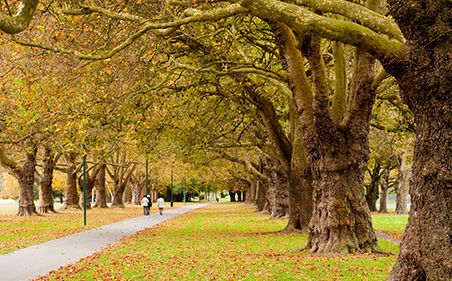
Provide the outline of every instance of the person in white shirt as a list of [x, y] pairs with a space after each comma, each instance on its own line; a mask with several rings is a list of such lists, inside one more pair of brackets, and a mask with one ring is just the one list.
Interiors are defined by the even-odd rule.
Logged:
[[163, 197], [160, 196], [157, 200], [157, 205], [159, 209], [160, 215], [162, 215], [164, 207], [164, 201]]
[[141, 205], [143, 206], [143, 212], [145, 216], [148, 216], [150, 213], [149, 206], [148, 208], [149, 200], [145, 195], [141, 201]]

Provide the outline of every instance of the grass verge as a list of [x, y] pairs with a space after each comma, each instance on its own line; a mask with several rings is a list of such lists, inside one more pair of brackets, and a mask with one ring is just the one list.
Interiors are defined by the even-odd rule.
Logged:
[[[39, 280], [105, 280], [111, 278], [117, 280], [385, 280], [397, 258], [393, 255], [358, 254], [343, 256], [326, 255], [314, 256], [305, 253], [289, 254], [289, 251], [302, 245], [306, 240], [306, 234], [283, 234], [275, 232], [284, 227], [287, 222], [283, 220], [271, 220], [266, 217], [258, 216], [254, 210], [244, 204], [214, 204], [185, 214], [123, 239], [118, 243], [110, 246], [78, 263], [65, 266]], [[380, 245], [385, 251], [390, 250], [384, 245]]]
[[[87, 211], [87, 226], [84, 226], [84, 221], [83, 210], [78, 210], [64, 211], [54, 214], [48, 214], [40, 216], [31, 216], [27, 217], [14, 215], [16, 211], [12, 210], [4, 211], [0, 212], [0, 227], [1, 231], [0, 240], [0, 254], [4, 254], [33, 245], [79, 232], [99, 227], [107, 224], [142, 215], [142, 206], [128, 205], [126, 208], [104, 209], [94, 208]], [[153, 205], [151, 212], [158, 212], [157, 207]], [[183, 203], [175, 203], [175, 207], [181, 204]]]

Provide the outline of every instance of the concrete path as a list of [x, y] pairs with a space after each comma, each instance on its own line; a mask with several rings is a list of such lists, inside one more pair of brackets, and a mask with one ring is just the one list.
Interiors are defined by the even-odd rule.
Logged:
[[187, 212], [208, 205], [206, 204], [191, 204], [183, 207], [165, 210], [162, 215], [155, 213], [147, 217], [143, 216], [126, 220], [68, 236], [53, 240], [9, 253], [10, 254], [0, 255], [0, 280], [5, 281], [15, 281], [28, 280], [47, 275], [51, 270], [55, 270], [64, 265], [71, 263], [75, 263], [81, 259], [91, 255], [109, 244], [114, 244], [124, 237], [131, 235], [137, 232], [153, 226], [166, 220]]

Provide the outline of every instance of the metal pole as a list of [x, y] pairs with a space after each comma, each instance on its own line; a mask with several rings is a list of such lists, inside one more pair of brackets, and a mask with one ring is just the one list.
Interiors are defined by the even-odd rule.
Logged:
[[171, 165], [171, 202], [170, 206], [173, 207], [173, 165]]
[[84, 206], [84, 226], [88, 225], [87, 224], [86, 207], [86, 148], [84, 144], [83, 147], [84, 151], [83, 162], [83, 190]]
[[148, 189], [148, 159], [146, 159], [146, 195], [147, 195], [149, 194]]
[[184, 205], [186, 205], [186, 192], [187, 194], [186, 187], [187, 189], [186, 181], [186, 177], [184, 180]]

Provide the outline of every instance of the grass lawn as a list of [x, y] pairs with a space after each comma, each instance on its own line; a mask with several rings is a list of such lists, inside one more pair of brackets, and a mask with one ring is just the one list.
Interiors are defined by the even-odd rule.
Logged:
[[[19, 249], [40, 243], [97, 227], [137, 216], [142, 215], [142, 206], [127, 205], [124, 209], [114, 208], [116, 209], [104, 209], [94, 208], [87, 211], [87, 226], [84, 226], [84, 219], [83, 210], [79, 210], [63, 211], [59, 213], [28, 217], [18, 216], [14, 216], [18, 209], [4, 209], [0, 211], [0, 228], [1, 232], [0, 239], [0, 254], [4, 254]], [[157, 206], [153, 206], [151, 212], [158, 212]], [[174, 207], [180, 206], [184, 203], [175, 203]]]
[[[283, 220], [271, 220], [256, 213], [254, 209], [241, 203], [224, 203], [210, 205], [185, 214], [123, 239], [119, 243], [108, 246], [101, 251], [75, 264], [67, 265], [40, 280], [104, 280], [108, 279], [123, 280], [330, 280], [385, 280], [395, 262], [396, 255], [368, 254], [357, 254], [344, 256], [326, 255], [310, 255], [306, 253], [289, 254], [290, 250], [301, 246], [306, 240], [306, 234], [282, 234], [274, 232], [283, 228], [287, 222]], [[393, 243], [381, 241], [380, 245], [384, 251], [398, 252], [398, 247]]]
[[372, 221], [374, 229], [388, 234], [396, 238], [401, 239], [403, 232], [408, 220], [408, 215], [385, 214], [372, 213]]

